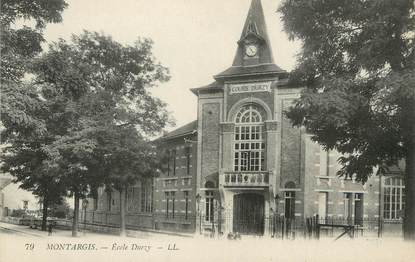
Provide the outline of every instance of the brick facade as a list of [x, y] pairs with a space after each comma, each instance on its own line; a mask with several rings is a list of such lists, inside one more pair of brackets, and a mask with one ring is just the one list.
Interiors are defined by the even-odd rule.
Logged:
[[[383, 215], [384, 198], [380, 178], [373, 176], [363, 185], [351, 179], [339, 178], [336, 173], [341, 167], [337, 161], [341, 154], [332, 151], [327, 152], [314, 142], [304, 128], [294, 127], [284, 113], [300, 95], [301, 88], [287, 87], [287, 72], [275, 65], [271, 53], [260, 1], [253, 0], [241, 37], [233, 66], [214, 77], [215, 82], [207, 86], [191, 89], [198, 98], [198, 120], [173, 131], [162, 138], [165, 148], [172, 156], [168, 164], [170, 170], [153, 179], [151, 212], [137, 213], [140, 217], [132, 224], [163, 230], [171, 230], [185, 232], [206, 232], [213, 231], [225, 233], [238, 231], [244, 233], [268, 234], [272, 217], [289, 217], [300, 221], [315, 215], [325, 218], [350, 219], [359, 224], [358, 219], [380, 219]], [[100, 210], [108, 201], [107, 196], [103, 194], [98, 205]], [[113, 200], [116, 207], [118, 199], [115, 193]]]

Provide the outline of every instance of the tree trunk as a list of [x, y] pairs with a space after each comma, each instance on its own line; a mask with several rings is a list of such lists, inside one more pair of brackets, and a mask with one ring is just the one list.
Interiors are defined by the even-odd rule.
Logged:
[[79, 218], [79, 193], [76, 192], [74, 195], [74, 211], [73, 216], [72, 233], [72, 237], [77, 237], [78, 230]]
[[126, 236], [126, 220], [125, 216], [126, 202], [126, 191], [125, 187], [122, 187], [120, 191], [120, 236]]
[[[413, 125], [411, 134], [412, 136], [408, 144], [408, 152], [405, 161], [406, 161], [405, 194], [405, 199], [404, 222], [403, 228], [404, 234], [404, 240], [410, 240], [415, 241], [415, 125], [415, 120], [412, 125]], [[414, 116], [415, 118], [415, 114], [411, 114]]]
[[42, 231], [46, 231], [47, 229], [47, 224], [48, 208], [48, 201], [46, 197], [44, 197], [42, 203], [43, 201], [42, 216], [42, 222], [41, 229]]

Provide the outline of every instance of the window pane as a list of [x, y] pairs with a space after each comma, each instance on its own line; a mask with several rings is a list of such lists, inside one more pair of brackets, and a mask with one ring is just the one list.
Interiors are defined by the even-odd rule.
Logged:
[[[264, 170], [264, 154], [265, 144], [263, 140], [262, 129], [262, 125], [261, 121], [265, 119], [263, 115], [264, 110], [257, 106], [253, 105], [247, 105], [240, 108], [240, 109], [236, 116], [235, 137], [235, 142], [234, 147], [235, 153], [240, 152], [240, 154], [234, 154], [234, 171], [255, 171]], [[236, 141], [244, 141], [247, 143], [240, 143]]]

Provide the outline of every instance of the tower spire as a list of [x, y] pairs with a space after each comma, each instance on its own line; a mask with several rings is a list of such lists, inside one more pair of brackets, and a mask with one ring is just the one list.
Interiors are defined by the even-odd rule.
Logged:
[[[237, 52], [234, 59], [233, 66], [241, 66], [246, 65], [246, 57], [245, 50], [246, 46], [250, 43], [256, 43], [258, 51], [257, 58], [258, 58], [256, 62], [260, 64], [274, 63], [272, 52], [268, 35], [264, 15], [263, 8], [260, 0], [252, 0], [245, 22], [238, 45]], [[249, 60], [248, 64], [252, 64], [253, 62]]]
[[225, 78], [251, 75], [265, 75], [285, 73], [285, 71], [277, 66], [274, 62], [272, 51], [267, 31], [261, 0], [252, 0], [243, 28], [238, 44], [237, 50], [233, 62], [232, 66], [214, 77], [216, 80]]

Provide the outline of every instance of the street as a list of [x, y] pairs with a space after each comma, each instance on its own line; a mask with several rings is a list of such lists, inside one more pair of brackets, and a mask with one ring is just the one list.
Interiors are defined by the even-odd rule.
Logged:
[[134, 237], [126, 237], [88, 232], [80, 232], [77, 238], [71, 237], [71, 230], [56, 230], [51, 237], [48, 233], [22, 226], [2, 223], [0, 221], [0, 261], [14, 262], [35, 261], [98, 261], [167, 261], [187, 261], [191, 260], [202, 261], [291, 261], [327, 261], [335, 255], [337, 261], [372, 261], [381, 262], [385, 261], [404, 262], [411, 262], [415, 256], [415, 251], [410, 243], [405, 243], [398, 238], [392, 239], [363, 238], [352, 240], [341, 240], [334, 242], [330, 240], [285, 240], [243, 236], [241, 240], [232, 240], [202, 237], [198, 234], [192, 238], [187, 238], [149, 232], [142, 232]]

